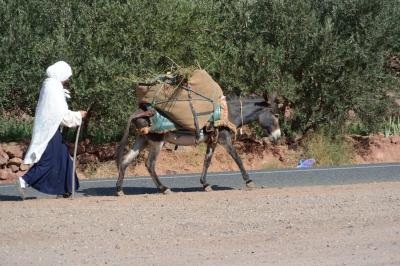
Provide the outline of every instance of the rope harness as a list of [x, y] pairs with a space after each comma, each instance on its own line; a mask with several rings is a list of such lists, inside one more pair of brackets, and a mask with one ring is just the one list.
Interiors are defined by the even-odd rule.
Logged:
[[243, 122], [244, 124], [243, 119], [243, 108], [242, 104], [241, 95], [239, 99], [240, 103], [240, 108], [241, 120], [240, 135], [244, 134], [243, 133]]
[[196, 138], [195, 141], [196, 146], [199, 142], [200, 138], [200, 129], [199, 127], [197, 114], [194, 108], [192, 100], [192, 96], [191, 95], [192, 91], [189, 87], [188, 92], [188, 96], [190, 108], [194, 119], [195, 133]]
[[[179, 82], [177, 82], [178, 80], [175, 76], [174, 79], [164, 78], [164, 80], [159, 80], [165, 82], [170, 85], [176, 86], [175, 89], [180, 88], [186, 90], [188, 93], [188, 99], [186, 100], [173, 99], [169, 100], [161, 101], [157, 102], [153, 101], [152, 105], [154, 106], [158, 104], [163, 104], [176, 101], [188, 101], [193, 116], [195, 131], [195, 144], [197, 145], [199, 142], [201, 137], [200, 132], [201, 129], [199, 128], [198, 115], [204, 115], [214, 113], [216, 104], [214, 100], [207, 97], [193, 90], [190, 86], [186, 86], [182, 85], [182, 80], [179, 80]], [[207, 101], [213, 104], [214, 108], [214, 110], [209, 112], [203, 113], [197, 113], [193, 104], [193, 102], [192, 93], [200, 97], [205, 101]], [[160, 87], [156, 93], [156, 97], [159, 94], [162, 87]]]
[[[232, 125], [229, 121], [227, 115], [227, 108], [226, 103], [224, 108], [220, 102], [220, 89], [218, 85], [217, 86], [207, 83], [207, 92], [204, 90], [197, 91], [199, 84], [199, 76], [193, 82], [195, 88], [191, 88], [192, 84], [182, 76], [176, 75], [161, 75], [150, 83], [140, 83], [150, 87], [159, 84], [157, 89], [153, 91], [152, 99], [149, 98], [148, 102], [152, 108], [159, 106], [161, 110], [168, 108], [175, 108], [175, 106], [180, 106], [185, 105], [185, 113], [181, 114], [177, 113], [177, 117], [185, 117], [184, 124], [187, 127], [191, 129], [195, 138], [195, 145], [198, 144], [203, 136], [202, 128], [205, 123], [205, 133], [209, 133], [210, 138], [209, 141], [216, 142], [218, 138], [219, 132], [218, 127], [226, 127], [236, 132], [236, 127], [232, 129]], [[164, 92], [164, 85], [172, 87]], [[224, 111], [226, 118], [222, 119], [222, 114]], [[212, 105], [208, 109], [203, 106], [209, 106], [208, 102]], [[207, 116], [209, 120], [205, 122], [205, 116]], [[188, 102], [187, 105], [182, 102]], [[213, 80], [210, 76], [209, 80]], [[185, 91], [183, 95], [181, 91]], [[242, 118], [243, 121], [243, 114], [241, 114]], [[214, 119], [212, 122], [212, 116]], [[224, 96], [222, 99], [225, 100]]]

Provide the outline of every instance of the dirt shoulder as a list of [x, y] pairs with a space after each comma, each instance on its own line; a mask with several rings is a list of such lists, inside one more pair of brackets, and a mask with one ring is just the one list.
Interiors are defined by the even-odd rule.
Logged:
[[346, 186], [286, 188], [282, 189], [262, 189], [251, 191], [186, 192], [169, 195], [150, 194], [121, 197], [99, 197], [79, 198], [74, 200], [54, 199], [28, 200], [24, 202], [0, 202], [0, 233], [2, 265], [98, 265], [102, 264], [123, 265], [316, 265], [400, 265], [400, 183], [377, 183]]

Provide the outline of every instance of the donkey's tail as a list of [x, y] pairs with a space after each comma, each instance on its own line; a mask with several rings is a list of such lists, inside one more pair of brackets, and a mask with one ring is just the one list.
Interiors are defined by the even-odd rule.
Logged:
[[121, 165], [124, 153], [125, 148], [127, 144], [131, 125], [134, 124], [132, 121], [137, 115], [140, 111], [141, 110], [138, 110], [132, 114], [129, 118], [125, 129], [124, 134], [120, 142], [118, 143], [116, 153], [116, 161], [118, 169]]

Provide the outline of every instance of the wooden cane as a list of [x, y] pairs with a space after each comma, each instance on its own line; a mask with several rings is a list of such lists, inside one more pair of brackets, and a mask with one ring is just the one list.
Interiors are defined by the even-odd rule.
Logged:
[[[82, 118], [82, 121], [80, 125], [78, 127], [76, 135], [74, 150], [73, 160], [72, 179], [72, 191], [71, 198], [74, 199], [75, 193], [75, 178], [76, 162], [77, 150], [80, 133], [81, 128], [84, 122]], [[88, 108], [86, 112], [86, 116], [88, 113], [91, 109], [93, 105], [93, 102]]]
[[75, 142], [74, 151], [73, 160], [72, 177], [72, 196], [71, 194], [72, 199], [74, 199], [75, 193], [75, 176], [76, 164], [76, 160], [77, 150], [80, 133], [81, 126], [83, 122], [79, 125], [77, 130]]

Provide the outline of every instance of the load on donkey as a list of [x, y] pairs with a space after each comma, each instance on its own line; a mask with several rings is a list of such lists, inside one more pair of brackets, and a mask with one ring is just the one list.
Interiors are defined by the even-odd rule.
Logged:
[[[212, 191], [211, 187], [207, 182], [206, 177], [207, 171], [217, 144], [221, 144], [236, 162], [242, 174], [246, 187], [251, 188], [257, 187], [250, 178], [238, 154], [231, 143], [237, 129], [253, 121], [257, 121], [264, 131], [265, 135], [270, 137], [272, 141], [276, 141], [281, 135], [277, 114], [277, 108], [274, 97], [267, 99], [260, 97], [245, 97], [241, 98], [235, 97], [226, 99], [220, 87], [205, 70], [197, 69], [192, 71], [187, 75], [183, 74], [162, 75], [149, 84], [140, 83], [137, 87], [137, 97], [139, 101], [139, 109], [128, 120], [124, 135], [117, 148], [117, 163], [119, 175], [116, 185], [117, 195], [123, 195], [122, 187], [125, 171], [128, 165], [133, 162], [144, 148], [149, 147], [149, 154], [145, 164], [158, 190], [163, 193], [171, 193], [170, 189], [162, 184], [155, 170], [156, 161], [164, 142], [186, 146], [206, 142], [207, 148], [200, 180], [205, 191]], [[125, 147], [127, 143], [131, 126], [135, 128], [135, 141], [129, 152], [124, 155]]]

